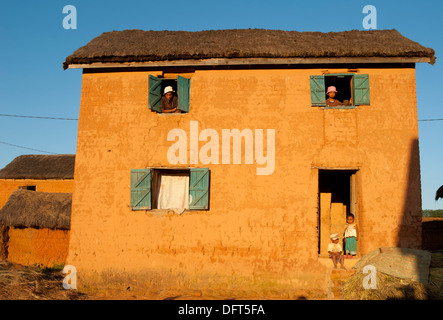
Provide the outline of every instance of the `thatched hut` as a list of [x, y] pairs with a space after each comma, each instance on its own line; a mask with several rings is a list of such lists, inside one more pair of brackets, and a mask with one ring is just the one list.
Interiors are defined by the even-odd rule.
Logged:
[[443, 185], [436, 191], [436, 195], [435, 199], [436, 201], [440, 199], [441, 198], [443, 198]]
[[7, 260], [24, 265], [39, 265], [49, 267], [64, 264], [68, 252], [72, 194], [68, 193], [51, 193], [17, 189], [10, 197], [7, 202], [0, 211], [0, 224], [9, 228], [8, 235], [8, 241]]

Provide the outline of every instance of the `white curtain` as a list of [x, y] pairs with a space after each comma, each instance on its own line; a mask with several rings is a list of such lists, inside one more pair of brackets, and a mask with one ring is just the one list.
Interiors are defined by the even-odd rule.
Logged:
[[171, 175], [163, 174], [160, 176], [157, 209], [174, 209], [178, 211], [182, 211], [189, 208], [189, 175]]

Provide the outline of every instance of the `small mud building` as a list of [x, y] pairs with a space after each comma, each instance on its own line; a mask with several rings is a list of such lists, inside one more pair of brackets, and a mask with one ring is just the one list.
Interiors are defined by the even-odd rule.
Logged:
[[[103, 33], [65, 59], [64, 68], [83, 68], [83, 74], [72, 212], [70, 248], [68, 262], [76, 267], [80, 285], [93, 285], [124, 290], [137, 287], [148, 292], [163, 292], [244, 295], [290, 295], [298, 289], [322, 289], [327, 284], [329, 262], [325, 251], [331, 232], [343, 232], [346, 214], [353, 213], [360, 228], [358, 251], [362, 255], [382, 246], [421, 247], [421, 201], [415, 73], [415, 64], [420, 62], [435, 63], [434, 51], [406, 38], [395, 30], [355, 31], [328, 33], [248, 29], [192, 32], [127, 30]], [[168, 86], [173, 86], [178, 102], [172, 113], [162, 107], [163, 91]], [[325, 92], [329, 86], [336, 86], [341, 106], [327, 108]]]
[[65, 263], [68, 252], [70, 223], [71, 205], [72, 193], [51, 193], [17, 189], [10, 197], [7, 202], [0, 211], [0, 224], [8, 227], [7, 232], [7, 260], [16, 263], [24, 265], [36, 265], [48, 267], [59, 266], [59, 267]]
[[23, 155], [16, 158], [4, 168], [0, 170], [0, 208], [5, 204], [10, 196], [16, 189], [20, 189], [44, 192], [69, 193], [73, 193], [74, 179], [74, 175], [75, 155]]
[[23, 155], [16, 158], [4, 168], [0, 170], [0, 258], [24, 265], [36, 265], [49, 266], [60, 265], [64, 263], [67, 255], [69, 239], [70, 219], [74, 172], [75, 155]]

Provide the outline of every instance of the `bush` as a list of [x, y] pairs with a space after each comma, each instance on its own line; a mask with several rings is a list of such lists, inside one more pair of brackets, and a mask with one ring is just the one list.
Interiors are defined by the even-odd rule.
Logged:
[[427, 209], [422, 211], [422, 216], [425, 217], [434, 217], [443, 218], [443, 209], [437, 210], [431, 210]]

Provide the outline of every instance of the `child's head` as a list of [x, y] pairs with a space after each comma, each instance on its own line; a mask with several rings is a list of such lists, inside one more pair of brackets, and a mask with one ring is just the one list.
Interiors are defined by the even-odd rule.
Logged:
[[347, 217], [347, 223], [351, 224], [352, 223], [354, 222], [354, 215], [352, 214], [348, 214]]
[[337, 234], [331, 234], [330, 238], [333, 243], [338, 243], [339, 239], [339, 235]]
[[335, 86], [332, 86], [328, 87], [326, 94], [330, 97], [329, 98], [333, 99], [335, 96], [337, 92], [336, 88]]

